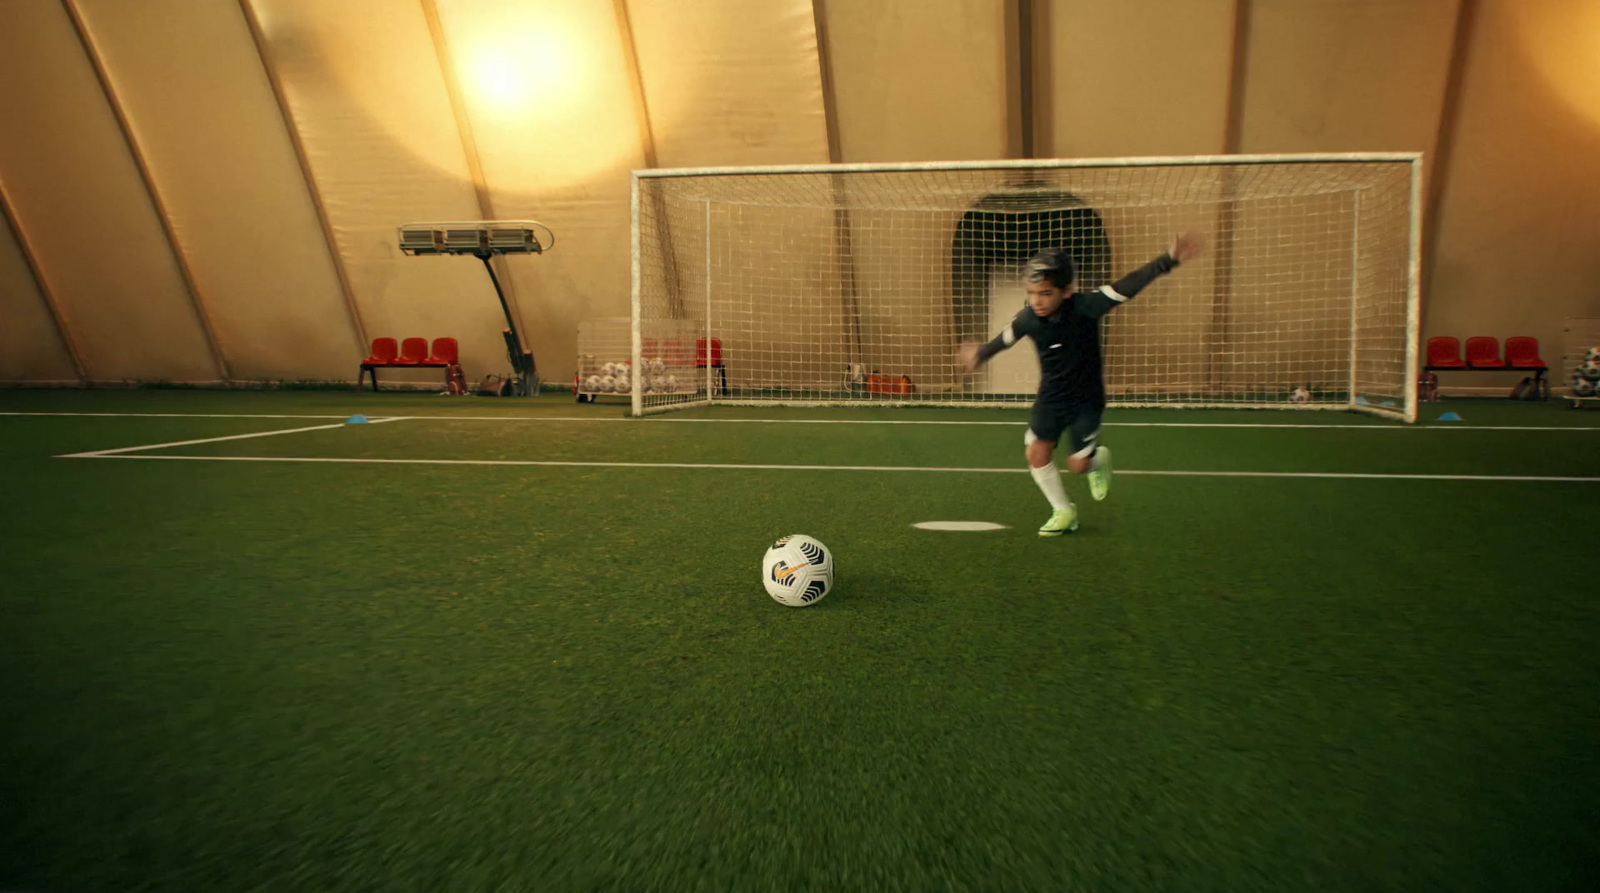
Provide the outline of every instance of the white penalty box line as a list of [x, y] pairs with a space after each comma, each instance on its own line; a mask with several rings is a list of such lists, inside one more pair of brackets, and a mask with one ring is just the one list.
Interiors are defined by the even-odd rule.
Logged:
[[[623, 416], [545, 416], [410, 415], [390, 417], [370, 417], [372, 423], [406, 420], [435, 421], [529, 423], [551, 422], [564, 423], [725, 424], [936, 426], [971, 427], [1015, 427], [1026, 424], [1026, 420], [890, 419], [781, 419], [759, 418], [702, 418], [657, 416], [641, 419]], [[1465, 425], [1461, 424], [1432, 425], [1369, 423], [1315, 423], [1106, 421], [1103, 427], [1160, 428], [1274, 429], [1308, 429], [1386, 431], [1487, 431], [1600, 432], [1600, 426]], [[289, 414], [54, 412], [0, 411], [0, 417], [203, 418], [316, 419], [345, 419], [344, 415], [295, 415]], [[343, 425], [332, 424], [321, 428], [335, 428]], [[264, 432], [261, 436], [287, 432]]]
[[[332, 424], [311, 426], [187, 440], [66, 454], [60, 454], [55, 458], [154, 458], [177, 459], [202, 457], [170, 456], [143, 456], [129, 455], [145, 451], [210, 443], [258, 438], [341, 428], [346, 427], [346, 422]], [[368, 424], [378, 424], [404, 420], [409, 417], [387, 417], [370, 420]]]
[[[560, 460], [385, 459], [381, 458], [251, 456], [149, 455], [154, 450], [345, 428], [349, 422], [336, 423], [61, 454], [57, 458], [166, 460], [171, 461], [215, 461], [516, 467], [566, 467], [756, 471], [838, 471], [1009, 474], [1023, 474], [1024, 468], [944, 467], [783, 464], [623, 462]], [[1447, 475], [1443, 474], [1165, 470], [1122, 469], [1118, 474], [1157, 476], [1417, 480], [1591, 483], [1600, 482], [1600, 476]], [[1018, 425], [1016, 421], [876, 420], [659, 419], [650, 421], [849, 424]], [[395, 416], [369, 419], [368, 425], [402, 421], [634, 421], [629, 418], [457, 416]], [[1264, 423], [1110, 423], [1133, 427], [1350, 428], [1378, 430], [1412, 430], [1411, 426], [1270, 424]], [[193, 415], [189, 417], [264, 418], [330, 418], [326, 416]], [[130, 416], [143, 414], [25, 413], [29, 415], [107, 415]], [[1531, 430], [1600, 430], [1556, 427]], [[147, 414], [160, 417], [182, 416], [186, 414]], [[1480, 427], [1475, 430], [1508, 430]]]
[[[243, 456], [150, 455], [134, 452], [166, 446], [292, 433], [339, 426], [317, 426], [309, 428], [179, 443], [66, 455], [61, 458], [134, 459], [148, 460], [457, 466], [526, 467], [559, 467], [754, 471], [825, 471], [1008, 474], [1026, 474], [1026, 468], [816, 465], [790, 464], [682, 463], [652, 462], [607, 462], [568, 460], [493, 460]], [[1148, 470], [1126, 469], [1117, 471], [1117, 475], [1183, 477], [1280, 478], [1532, 482], [1600, 483], [1600, 477], [1373, 473], [1174, 470]]]

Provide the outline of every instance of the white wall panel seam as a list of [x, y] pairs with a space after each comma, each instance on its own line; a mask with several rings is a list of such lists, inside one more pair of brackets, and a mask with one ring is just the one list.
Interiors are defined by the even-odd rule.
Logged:
[[267, 49], [265, 37], [251, 0], [237, 0], [291, 144], [320, 227], [339, 285], [358, 351], [363, 355], [370, 345], [365, 322], [350, 281], [347, 268], [339, 248], [325, 202], [317, 183], [304, 142], [298, 129], [278, 72]]
[[116, 120], [157, 217], [182, 279], [192, 308], [204, 334], [215, 365], [221, 378], [232, 382], [234, 378], [214, 321], [180, 242], [170, 214], [134, 132], [132, 124], [111, 81], [110, 75], [94, 43], [76, 0], [62, 0], [62, 4]]
[[70, 358], [80, 383], [87, 384], [89, 380], [82, 352], [69, 320], [46, 280], [23, 225], [15, 213], [5, 190], [4, 183], [0, 181], [0, 214], [13, 234], [43, 303]]
[[1456, 18], [1442, 101], [1427, 167], [1428, 185], [1421, 226], [1423, 238], [1419, 322], [1423, 322], [1429, 303], [1435, 258], [1438, 251], [1438, 220], [1447, 185], [1460, 103], [1461, 91], [1476, 23], [1477, 0], [1457, 0]]
[[633, 91], [640, 130], [641, 144], [647, 169], [658, 167], [655, 143], [655, 138], [634, 39], [632, 23], [627, 7], [627, 0], [614, 0], [614, 8], [617, 19], [619, 35], [630, 82]]
[[[456, 124], [459, 138], [481, 215], [486, 220], [496, 219], [491, 193], [487, 182], [470, 117], [435, 0], [419, 0], [427, 24], [448, 99]], [[524, 342], [523, 349], [530, 350], [531, 333], [526, 324], [526, 317], [521, 311], [510, 266], [502, 255], [496, 255], [490, 259], [495, 267], [507, 307]]]

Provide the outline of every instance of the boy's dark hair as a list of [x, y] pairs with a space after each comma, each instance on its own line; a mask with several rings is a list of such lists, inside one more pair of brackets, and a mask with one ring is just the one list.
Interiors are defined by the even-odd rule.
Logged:
[[1065, 290], [1070, 289], [1076, 278], [1076, 269], [1071, 255], [1062, 248], [1050, 248], [1037, 251], [1026, 263], [1025, 280], [1029, 283], [1036, 283], [1048, 281], [1056, 287]]

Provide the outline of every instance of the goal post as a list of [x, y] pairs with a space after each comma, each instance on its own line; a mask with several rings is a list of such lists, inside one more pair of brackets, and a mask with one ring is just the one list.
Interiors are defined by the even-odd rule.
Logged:
[[1421, 154], [1367, 153], [636, 170], [632, 184], [632, 402], [635, 415], [708, 404], [1005, 406], [1032, 400], [1039, 376], [1033, 347], [1020, 344], [968, 375], [955, 360], [961, 342], [989, 340], [1023, 305], [1022, 263], [1040, 247], [1066, 247], [1078, 263], [1080, 291], [1105, 285], [1161, 253], [1179, 231], [1200, 233], [1207, 250], [1103, 318], [1101, 344], [1110, 406], [1347, 409], [1413, 422], [1417, 414]]

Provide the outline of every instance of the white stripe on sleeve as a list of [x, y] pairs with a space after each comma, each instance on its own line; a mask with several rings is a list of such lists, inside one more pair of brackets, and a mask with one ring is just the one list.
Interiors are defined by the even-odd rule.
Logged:
[[1013, 328], [1013, 324], [1008, 324], [1001, 334], [1003, 342], [1006, 346], [1011, 346], [1017, 339]]
[[1102, 285], [1099, 290], [1109, 298], [1120, 304], [1128, 299], [1119, 293], [1109, 285]]

